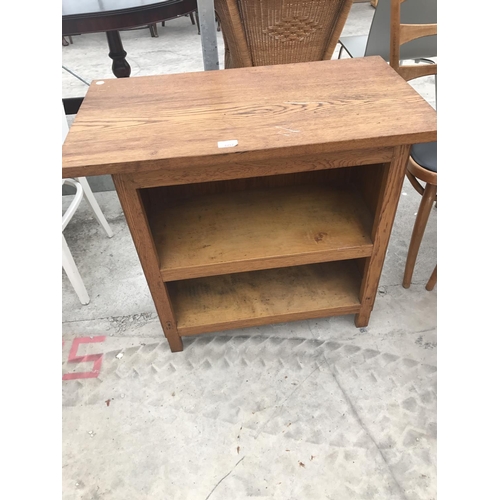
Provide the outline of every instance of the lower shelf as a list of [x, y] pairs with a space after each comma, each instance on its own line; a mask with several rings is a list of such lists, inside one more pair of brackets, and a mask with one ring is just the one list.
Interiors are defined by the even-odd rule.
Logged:
[[332, 262], [199, 278], [166, 283], [170, 294], [179, 334], [185, 336], [222, 330], [298, 320], [356, 313], [360, 310], [359, 294], [361, 277], [354, 261], [338, 261]]

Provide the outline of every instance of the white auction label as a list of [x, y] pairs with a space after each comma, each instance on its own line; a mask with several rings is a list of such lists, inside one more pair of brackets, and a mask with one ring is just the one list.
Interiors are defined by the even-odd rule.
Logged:
[[233, 147], [237, 145], [238, 145], [238, 140], [227, 140], [225, 141], [218, 141], [218, 147], [220, 148], [224, 148]]

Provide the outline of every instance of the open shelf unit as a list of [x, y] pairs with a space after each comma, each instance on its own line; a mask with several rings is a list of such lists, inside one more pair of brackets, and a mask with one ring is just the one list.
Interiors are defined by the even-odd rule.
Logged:
[[111, 174], [162, 328], [173, 353], [183, 350], [182, 335], [283, 321], [353, 313], [356, 327], [367, 327], [372, 312], [412, 144], [436, 141], [436, 111], [380, 57], [373, 57], [285, 64], [126, 79], [110, 79], [91, 85], [63, 147], [63, 178]]
[[179, 334], [186, 335], [308, 318], [358, 313], [360, 309], [360, 289], [365, 259], [371, 256], [373, 250], [372, 233], [376, 202], [370, 194], [383, 166], [382, 164], [308, 172], [142, 189], [141, 193], [158, 259], [160, 272], [170, 298]]

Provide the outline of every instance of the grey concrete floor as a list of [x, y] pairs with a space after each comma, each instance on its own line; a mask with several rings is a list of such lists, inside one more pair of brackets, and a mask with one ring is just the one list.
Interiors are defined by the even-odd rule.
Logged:
[[[183, 353], [171, 354], [163, 336], [149, 291], [115, 191], [100, 191], [95, 194], [115, 234], [109, 240], [83, 201], [64, 233], [91, 298], [90, 305], [82, 306], [63, 271], [62, 281], [63, 387], [63, 499], [219, 499], [266, 498], [289, 499], [432, 499], [436, 497], [436, 314], [437, 288], [430, 293], [423, 288], [436, 262], [437, 209], [433, 208], [420, 251], [411, 288], [403, 289], [401, 285], [408, 244], [421, 196], [405, 180], [372, 317], [368, 328], [357, 329], [349, 316], [258, 327], [185, 338]], [[133, 76], [204, 70], [199, 35], [187, 16], [158, 26], [159, 38], [151, 38], [148, 29], [121, 33]], [[62, 63], [85, 80], [113, 77], [104, 34], [74, 36], [72, 45], [62, 48]], [[373, 13], [369, 3], [354, 3], [343, 34], [367, 34]], [[84, 95], [87, 86], [63, 70], [62, 97]], [[424, 79], [414, 87], [434, 105], [433, 79]], [[63, 196], [63, 211], [68, 205], [72, 196]], [[222, 63], [222, 38], [219, 32], [219, 52]]]

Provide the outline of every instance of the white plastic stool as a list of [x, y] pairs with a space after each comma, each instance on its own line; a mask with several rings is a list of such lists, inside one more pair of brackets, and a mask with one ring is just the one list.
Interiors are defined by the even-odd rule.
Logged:
[[[84, 197], [94, 212], [97, 219], [104, 229], [108, 237], [112, 237], [113, 233], [98, 204], [85, 176], [74, 179], [70, 178], [62, 180], [62, 185], [67, 184], [75, 187], [76, 193], [70, 205], [62, 217], [62, 228], [63, 232]], [[77, 268], [66, 241], [62, 234], [62, 265], [81, 303], [85, 305], [89, 303], [90, 299], [80, 274]], [[69, 128], [63, 106], [62, 111], [62, 144], [64, 142], [69, 130]]]

